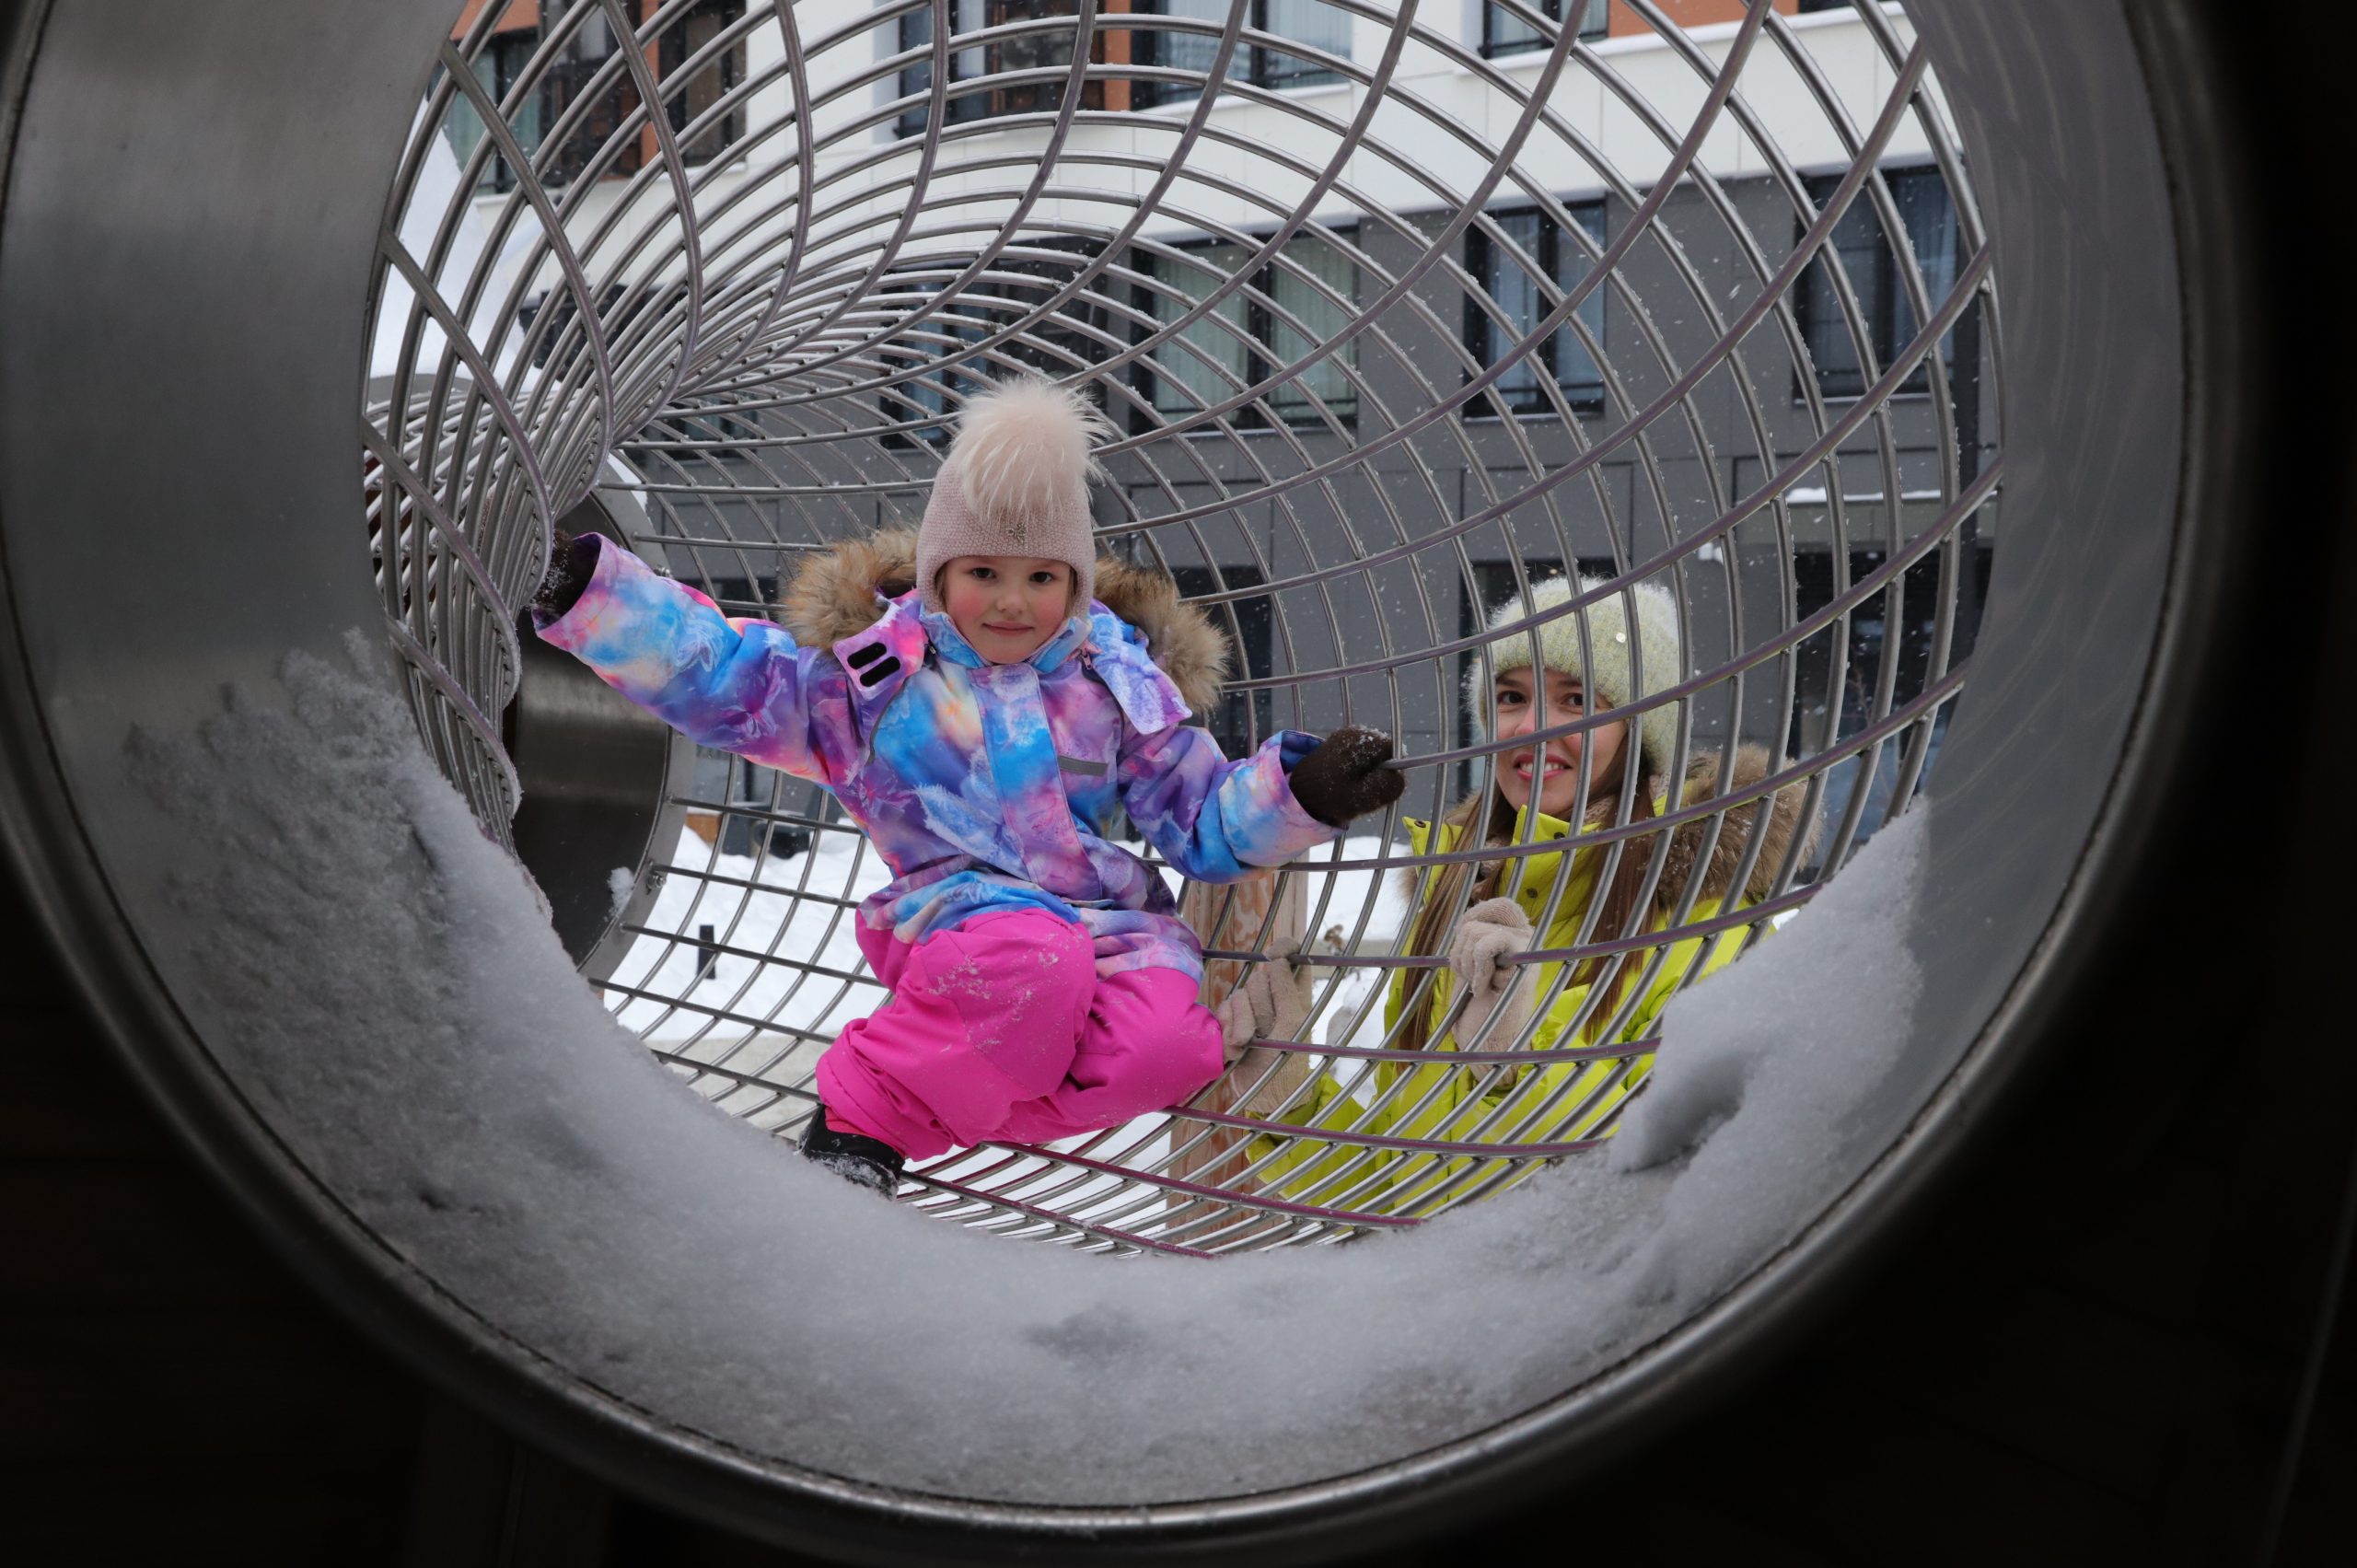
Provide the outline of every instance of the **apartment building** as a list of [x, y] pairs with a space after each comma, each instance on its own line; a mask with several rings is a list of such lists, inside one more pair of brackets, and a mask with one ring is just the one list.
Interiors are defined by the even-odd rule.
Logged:
[[[1702, 375], [1688, 371], [1787, 261], [1882, 107], [1910, 31], [1899, 6], [1777, 0], [1791, 49], [1758, 43], [1739, 79], [1740, 99], [1665, 196], [1657, 190], [1677, 152], [1644, 113], [1683, 125], [1737, 30], [1740, 0], [1662, 3], [1675, 38], [1621, 0], [1463, 1], [1417, 13], [1422, 32], [1393, 52], [1390, 21], [1308, 0], [1250, 0], [1218, 96], [1201, 106], [1229, 0], [1109, 0], [1100, 9], [1062, 157], [1014, 227], [990, 226], [1039, 155], [1072, 75], [1074, 0], [950, 0], [943, 9], [810, 0], [780, 16], [747, 0], [636, 0], [648, 73], [599, 72], [619, 43], [598, 24], [548, 42], [541, 6], [516, 0], [487, 18], [471, 5], [455, 29], [488, 99], [505, 104], [512, 149], [462, 107], [444, 125], [487, 226], [511, 200], [518, 152], [563, 199], [568, 233], [660, 233], [666, 134], [691, 177], [705, 232], [707, 291], [722, 292], [805, 229], [797, 276], [842, 349], [797, 398], [721, 389], [668, 411], [621, 452], [649, 483], [652, 535], [809, 542], [916, 514], [945, 418], [977, 378], [1017, 363], [1097, 380], [1132, 449], [1115, 455], [1098, 508], [1109, 548], [1161, 560], [1226, 620], [1248, 681], [1212, 720], [1235, 746], [1273, 725], [1327, 726], [1348, 712], [1397, 729], [1410, 752], [1457, 745], [1463, 656], [1418, 656], [1467, 633], [1517, 581], [1556, 569], [1625, 570], [1708, 526], [1787, 470], [1919, 331], [1912, 281], [1934, 308], [1953, 286], [1964, 220], [1924, 123], [1904, 117], [1876, 158], [1885, 193], [1855, 199], [1786, 296], [1801, 348], [1768, 318]], [[1817, 607], [1927, 526], [1994, 445], [1993, 338], [1975, 305], [1945, 334], [1940, 384], [1920, 366], [1833, 454], [1678, 572], [1701, 668]], [[1921, 688], [1935, 638], [1968, 652], [1996, 528], [1993, 508], [1966, 530], [1955, 623], [1937, 623], [1932, 558], [1839, 627], [1695, 704], [1698, 739], [1741, 736], [1809, 752], [1863, 723], [1887, 671], [1900, 701]], [[671, 566], [749, 613], [766, 599], [790, 551], [671, 545]], [[610, 286], [612, 336], [678, 308], [686, 284], [674, 276]], [[1507, 179], [1482, 189], [1480, 177], [1534, 96], [1544, 105]], [[1615, 433], [1685, 377], [1683, 412], [1615, 446]], [[1460, 417], [1402, 436], [1424, 412], [1486, 377]], [[624, 137], [641, 80], [661, 79], [665, 111]], [[1571, 58], [1550, 78], [1552, 28], [1569, 26], [1603, 71]], [[961, 174], [925, 182], [926, 145], [956, 148]], [[523, 287], [526, 322], [557, 289], [544, 265]], [[1567, 320], [1537, 337], [1550, 310], [1585, 289]]]

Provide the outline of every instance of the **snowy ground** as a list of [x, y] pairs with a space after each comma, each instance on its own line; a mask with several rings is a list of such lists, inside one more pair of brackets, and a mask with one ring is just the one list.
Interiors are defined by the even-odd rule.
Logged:
[[1775, 943], [1672, 1005], [1652, 1089], [1632, 1106], [1610, 1158], [1563, 1161], [1514, 1191], [1402, 1236], [1204, 1263], [1153, 1257], [1122, 1263], [980, 1236], [858, 1192], [678, 1087], [581, 984], [515, 865], [488, 842], [424, 755], [387, 671], [364, 679], [299, 658], [274, 682], [173, 732], [127, 738], [126, 776], [152, 807], [178, 916], [142, 930], [173, 998], [281, 1154], [336, 1197], [333, 1223], [424, 1310], [456, 1313], [522, 1347], [512, 1361], [738, 1456], [935, 1495], [1098, 1506], [1250, 1494], [1360, 1471], [1489, 1431], [1613, 1369], [1712, 1305], [1782, 1248], [1883, 1152], [1863, 1107], [1910, 1038], [1919, 973], [1909, 947], [1934, 812], [1919, 808], [1885, 830]]
[[[855, 904], [889, 880], [889, 869], [858, 834], [820, 831], [809, 851], [790, 857], [730, 855], [683, 828], [652, 910], [638, 923], [656, 934], [638, 936], [610, 975], [604, 998], [618, 1020], [668, 1057], [718, 1065], [790, 1088], [806, 1087], [819, 1054], [845, 1024], [872, 1011], [887, 995], [867, 972], [855, 942]], [[1293, 875], [1321, 950], [1339, 950], [1360, 929], [1357, 950], [1377, 956], [1395, 947], [1401, 917], [1397, 872], [1316, 869], [1321, 862], [1373, 860], [1386, 852], [1383, 839], [1360, 835], [1318, 853]], [[980, 1185], [1000, 1197], [1045, 1205], [1084, 1220], [1107, 1216], [1092, 1205], [1134, 1189], [1121, 1178], [1074, 1179], [1071, 1169], [984, 1151], [923, 1167], [931, 1177]], [[1330, 1043], [1383, 1044], [1381, 993], [1386, 970], [1321, 967], [1313, 973], [1309, 1039]], [[697, 1086], [719, 1106], [767, 1130], [796, 1123], [806, 1107], [799, 1098], [708, 1075]], [[1110, 1139], [1067, 1141], [1106, 1163], [1147, 1167], [1168, 1154], [1164, 1116], [1137, 1120]], [[701, 928], [722, 951], [699, 976]], [[618, 892], [625, 889], [627, 872], [616, 870]]]
[[[683, 828], [655, 905], [641, 923], [656, 934], [639, 936], [610, 976], [607, 1001], [620, 1022], [659, 1049], [713, 1062], [757, 1033], [782, 1037], [764, 1044], [772, 1052], [830, 1039], [849, 1021], [871, 1012], [886, 994], [866, 973], [854, 935], [854, 905], [889, 881], [889, 869], [858, 834], [840, 831], [819, 832], [811, 850], [793, 857], [729, 855]], [[1366, 920], [1356, 947], [1370, 956], [1391, 952], [1398, 937], [1402, 908], [1395, 872], [1317, 869], [1337, 853], [1328, 848], [1293, 870], [1321, 950], [1338, 950]], [[1320, 967], [1313, 981], [1312, 1039], [1337, 1044], [1367, 998], [1376, 999], [1350, 1042], [1380, 1044], [1382, 970]], [[1337, 845], [1341, 861], [1370, 861], [1387, 852], [1384, 840], [1360, 835]], [[707, 924], [722, 952], [699, 980], [698, 935]], [[1175, 894], [1180, 882], [1165, 869]]]

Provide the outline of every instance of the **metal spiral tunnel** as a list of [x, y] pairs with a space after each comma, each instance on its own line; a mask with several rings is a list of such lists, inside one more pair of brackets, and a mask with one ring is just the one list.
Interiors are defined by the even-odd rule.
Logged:
[[[1469, 735], [1460, 693], [1490, 606], [1566, 567], [1594, 577], [1585, 603], [1659, 584], [1675, 598], [1685, 656], [1637, 711], [1674, 704], [1685, 764], [1747, 744], [1764, 748], [1821, 834], [1770, 860], [1767, 895], [1737, 914], [1673, 915], [1667, 939], [1754, 933], [1801, 907], [1876, 823], [1910, 803], [1967, 677], [2000, 482], [1997, 327], [1984, 226], [1922, 47], [1898, 9], [1737, 7], [1700, 31], [1655, 4], [1575, 7], [1573, 26], [1503, 5], [1469, 41], [1457, 18], [1376, 6], [846, 5], [472, 5], [443, 45], [388, 205], [364, 442], [377, 572], [423, 734], [491, 831], [514, 832], [609, 1005], [700, 1093], [789, 1134], [807, 1117], [815, 1052], [881, 996], [849, 941], [850, 908], [888, 874], [817, 788], [715, 755], [698, 763], [516, 632], [551, 519], [593, 520], [740, 615], [763, 615], [807, 552], [916, 517], [950, 422], [975, 386], [1021, 368], [1086, 386], [1118, 425], [1097, 514], [1104, 550], [1175, 574], [1237, 651], [1220, 730], [1237, 751], [1274, 727], [1371, 723], [1403, 738], [1415, 819], [1489, 785], [1500, 747]], [[1383, 1086], [1378, 1063], [1430, 1062], [1386, 1028], [1385, 981], [1422, 1003], [1433, 956], [1403, 953], [1399, 878], [1419, 865], [1395, 815], [1255, 889], [1190, 900], [1221, 993], [1243, 963], [1298, 949], [1309, 1020], [1178, 1111], [1063, 1145], [965, 1151], [912, 1170], [909, 1201], [961, 1223], [1095, 1249], [1216, 1254], [1410, 1225], [1603, 1141], [1654, 1036], [1599, 1028], [1601, 1071], [1427, 1125], [1454, 1086]], [[1625, 789], [1599, 854], [1665, 860], [1675, 830], [1745, 836], [1770, 791], [1727, 787], [1633, 824]], [[1599, 1003], [1624, 968], [1642, 995], [1666, 958], [1636, 912], [1530, 960], [1601, 961]], [[1491, 1094], [1549, 1055], [1530, 1033], [1464, 1041], [1446, 1071]], [[1318, 1078], [1363, 1108], [1298, 1132]], [[575, 691], [604, 721], [542, 718]]]
[[[1603, 1464], [1735, 1374], [1921, 1210], [2073, 993], [2185, 738], [2175, 705], [2208, 645], [2196, 570], [2236, 550], [2227, 450], [2200, 414], [2226, 343], [2200, 314], [2233, 279], [2210, 245], [2232, 204], [2202, 150], [2203, 64], [2131, 7], [1968, 5], [1243, 3], [381, 0], [49, 0], [0, 21], [0, 831], [29, 902], [144, 1091], [309, 1279], [408, 1358], [595, 1471], [759, 1534], [863, 1552], [1300, 1551]], [[1272, 878], [1181, 894], [1220, 996], [1252, 962], [1292, 960], [1306, 1017], [1184, 1107], [1062, 1146], [966, 1149], [911, 1169], [900, 1200], [944, 1222], [1075, 1251], [1215, 1257], [1493, 1223], [1509, 1206], [1468, 1208], [1608, 1137], [1656, 1040], [1604, 1026], [1581, 1074], [1546, 1079], [1538, 1035], [1461, 1040], [1446, 1075], [1504, 1109], [1433, 1121], [1381, 1070], [1406, 1058], [1386, 993], [1415, 1008], [1439, 961], [1409, 947], [1402, 884], [1451, 860], [1411, 852], [1411, 826], [1490, 786], [1504, 749], [1472, 730], [1466, 679], [1547, 616], [1488, 617], [1558, 571], [1593, 578], [1585, 602], [1666, 590], [1680, 627], [1680, 665], [1626, 713], [1672, 712], [1678, 771], [1757, 748], [1764, 774], [1591, 830], [1609, 864], [1736, 841], [1763, 895], [1707, 920], [1681, 900], [1669, 935], [1771, 942], [1933, 778], [1922, 895], [1890, 922], [1920, 971], [1908, 1024], [1827, 1156], [1828, 1203], [1678, 1329], [1476, 1432], [1280, 1487], [1106, 1503], [921, 1493], [714, 1429], [540, 1334], [547, 1273], [505, 1293], [453, 1283], [483, 1263], [377, 1227], [338, 1150], [437, 1136], [498, 1183], [507, 1129], [573, 1064], [524, 1043], [353, 1053], [331, 1019], [301, 1045], [373, 1096], [364, 1129], [254, 1067], [258, 1022], [212, 1000], [206, 954], [290, 959], [190, 897], [228, 861], [134, 764], [311, 658], [349, 668], [352, 628], [378, 640], [433, 763], [538, 880], [568, 956], [666, 1071], [618, 1049], [650, 1103], [790, 1135], [807, 1114], [816, 1053], [882, 995], [850, 943], [854, 907], [887, 874], [819, 792], [680, 741], [518, 627], [554, 525], [602, 530], [740, 616], [763, 616], [814, 552], [917, 516], [953, 419], [976, 387], [1021, 367], [1085, 388], [1117, 426], [1094, 505], [1103, 552], [1169, 573], [1232, 645], [1233, 677], [1208, 723], [1234, 756], [1274, 729], [1370, 723], [1398, 737], [1409, 784], [1400, 806]], [[590, 1257], [618, 1296], [696, 1258], [735, 1284], [741, 1235], [687, 1203], [654, 1257], [599, 1207], [552, 1215], [519, 1191], [501, 1213], [517, 1257]], [[1594, 921], [1527, 962], [1658, 977], [1661, 941]], [[436, 886], [427, 849], [400, 842], [354, 903]], [[1215, 1276], [1191, 1261], [1097, 1265], [971, 1242], [1040, 1267]], [[1787, 791], [1810, 826], [1771, 860], [1755, 826]], [[707, 1346], [714, 1367], [768, 1366], [752, 1321]], [[396, 1005], [410, 981], [365, 953], [339, 958]], [[92, 461], [89, 410], [140, 439]], [[550, 1136], [591, 1166], [608, 1126]], [[1299, 1263], [1354, 1268], [1380, 1241]]]

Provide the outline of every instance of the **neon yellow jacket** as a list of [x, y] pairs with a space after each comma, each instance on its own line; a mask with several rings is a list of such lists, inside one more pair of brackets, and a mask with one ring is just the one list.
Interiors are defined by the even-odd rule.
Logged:
[[[1314, 1130], [1461, 1143], [1563, 1144], [1609, 1134], [1613, 1114], [1651, 1070], [1650, 1051], [1538, 1067], [1501, 1064], [1485, 1068], [1330, 1058], [1279, 1120]], [[1310, 1138], [1254, 1140], [1252, 1156], [1276, 1156], [1255, 1172], [1264, 1190], [1290, 1200], [1364, 1212], [1413, 1215], [1515, 1167], [1504, 1162]], [[1661, 1009], [1686, 982], [1732, 961], [1749, 936], [1741, 925], [1635, 951], [1619, 1008], [1599, 1007], [1572, 1032], [1591, 987], [1564, 981], [1562, 962], [1538, 964], [1530, 994], [1538, 1015], [1527, 1049], [1565, 1051], [1644, 1040], [1654, 1034]], [[1530, 854], [1502, 876], [1499, 893], [1515, 897], [1538, 932], [1537, 947], [1573, 947], [1606, 854], [1599, 847]], [[1780, 793], [1747, 887], [1730, 900], [1747, 810], [1731, 812], [1681, 929], [1708, 922], [1757, 898], [1770, 883], [1798, 821], [1799, 790]], [[1395, 970], [1384, 1008], [1387, 1031], [1395, 1028], [1411, 992], [1426, 987], [1431, 1052], [1457, 1052], [1459, 1043], [1441, 1027], [1454, 1005], [1455, 976], [1445, 968]], [[1702, 824], [1678, 829], [1644, 930], [1663, 932], [1695, 866]], [[1571, 837], [1569, 823], [1536, 813], [1527, 834], [1534, 844]], [[1766, 754], [1747, 748], [1736, 761], [1736, 787], [1768, 772]], [[1702, 799], [1716, 788], [1713, 761], [1707, 760], [1689, 780], [1687, 799]], [[1410, 822], [1411, 843], [1420, 854], [1431, 841], [1429, 823]], [[1478, 1046], [1484, 1051], [1522, 1049], [1520, 1042], [1493, 1036]], [[1439, 849], [1456, 848], [1459, 830], [1443, 826]], [[1623, 854], [1646, 853], [1638, 840]], [[1550, 916], [1548, 900], [1561, 882]], [[1604, 1035], [1616, 1012], [1620, 1025]]]

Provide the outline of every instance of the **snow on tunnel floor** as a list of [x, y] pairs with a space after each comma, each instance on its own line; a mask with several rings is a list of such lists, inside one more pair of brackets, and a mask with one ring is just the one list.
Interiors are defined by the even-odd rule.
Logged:
[[149, 950], [203, 1040], [293, 1159], [336, 1195], [366, 1250], [397, 1259], [396, 1285], [521, 1346], [525, 1376], [565, 1378], [758, 1460], [873, 1484], [1002, 1502], [1112, 1506], [1266, 1493], [1403, 1459], [1518, 1415], [1596, 1376], [1705, 1307], [1787, 1241], [1881, 1151], [1860, 1145], [1851, 1116], [1908, 1031], [1916, 972], [1905, 941], [1932, 814], [1920, 808], [1889, 828], [1775, 943], [1672, 1005], [1653, 1087], [1630, 1111], [1615, 1157], [1568, 1160], [1509, 1193], [1408, 1234], [1206, 1262], [1152, 1257], [1120, 1263], [979, 1236], [854, 1190], [680, 1087], [577, 979], [521, 876], [429, 762], [376, 654], [354, 633], [365, 679], [294, 655], [279, 689], [243, 691], [182, 733], [132, 732], [126, 762], [157, 811], [182, 918], [153, 926]]

